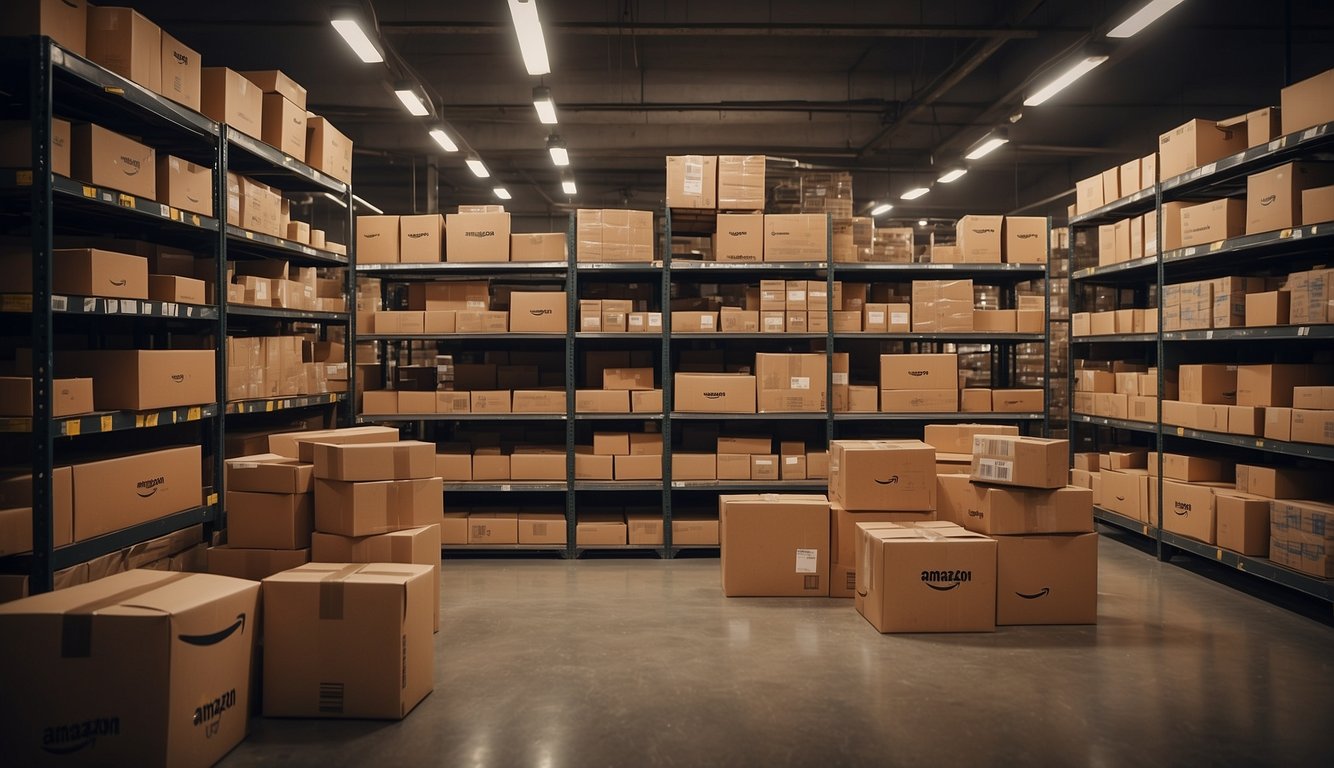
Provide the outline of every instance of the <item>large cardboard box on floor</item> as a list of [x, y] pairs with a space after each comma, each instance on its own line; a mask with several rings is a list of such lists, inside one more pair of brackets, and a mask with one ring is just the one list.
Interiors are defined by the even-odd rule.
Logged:
[[699, 209], [715, 209], [717, 205], [717, 157], [712, 155], [666, 156], [666, 205], [672, 208]]
[[881, 633], [994, 631], [996, 621], [996, 581], [997, 541], [952, 524], [938, 521], [918, 524], [859, 523], [857, 527], [855, 608]]
[[1091, 624], [1097, 623], [1098, 533], [1086, 533], [1077, 535], [997, 536], [996, 624], [1001, 625]]
[[246, 736], [260, 585], [226, 577], [136, 569], [65, 589], [0, 605], [0, 653], [8, 661], [0, 666], [0, 735], [8, 765], [212, 766]]
[[[836, 502], [831, 502], [830, 535], [830, 561], [835, 566], [841, 566], [850, 572], [855, 571], [855, 537], [857, 524], [879, 522], [911, 523], [931, 521], [937, 518], [934, 511], [903, 512], [899, 511], [874, 511], [856, 512], [847, 510]], [[831, 597], [851, 598], [855, 590], [855, 582], [848, 585], [846, 577], [842, 580], [831, 579]]]
[[1069, 467], [1068, 453], [1069, 443], [1065, 440], [1017, 436], [987, 436], [979, 435], [974, 438], [971, 478], [978, 482], [1050, 489], [1066, 486]]
[[365, 536], [439, 523], [443, 513], [443, 486], [440, 477], [414, 480], [355, 482], [315, 480], [315, 528], [320, 531], [348, 536]]
[[936, 507], [935, 449], [918, 440], [837, 440], [830, 443], [829, 490], [832, 499], [846, 509], [853, 511], [930, 511]]
[[428, 565], [432, 570], [431, 581], [433, 585], [432, 611], [434, 631], [439, 631], [441, 528], [439, 524], [425, 526], [365, 537], [352, 537], [316, 532], [311, 538], [310, 559], [315, 562], [356, 563], [394, 563]]
[[719, 500], [719, 521], [723, 594], [728, 597], [763, 596], [812, 596], [823, 597], [828, 595], [830, 515], [829, 503], [823, 495], [803, 495], [758, 494], [754, 495], [722, 495]]
[[434, 645], [432, 633], [433, 566], [392, 563], [353, 564], [312, 563], [263, 580], [265, 612], [263, 710], [266, 716], [402, 719], [431, 691], [434, 678]]

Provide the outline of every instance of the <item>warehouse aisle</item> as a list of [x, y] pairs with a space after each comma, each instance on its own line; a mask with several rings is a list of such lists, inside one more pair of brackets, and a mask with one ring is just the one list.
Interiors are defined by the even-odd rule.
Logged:
[[1101, 545], [1100, 626], [1003, 628], [995, 634], [880, 636], [844, 601], [807, 599], [724, 599], [720, 593], [717, 560], [637, 561], [462, 561], [445, 563], [436, 690], [402, 723], [254, 720], [251, 735], [222, 766], [448, 765], [455, 766], [1038, 764], [1064, 765], [1320, 763], [1328, 753], [1328, 734], [1315, 724], [1329, 710], [1334, 668], [1329, 652], [1334, 630], [1104, 538]]

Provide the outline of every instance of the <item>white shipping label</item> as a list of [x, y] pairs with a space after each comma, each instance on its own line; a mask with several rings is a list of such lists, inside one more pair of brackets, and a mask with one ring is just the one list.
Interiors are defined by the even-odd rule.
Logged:
[[648, 326], [653, 327], [660, 328], [662, 324], [662, 318], [660, 313], [651, 313], [648, 318]]
[[764, 319], [765, 327], [776, 328], [780, 328], [784, 326], [784, 318], [780, 317], [768, 317]]
[[631, 327], [644, 327], [645, 319], [642, 315], [630, 315], [628, 318], [628, 325]]
[[795, 465], [800, 461], [799, 457], [793, 456], [785, 457], [784, 462], [787, 465]]
[[890, 315], [890, 324], [905, 325], [909, 323], [909, 313], [905, 312], [892, 312]]
[[595, 316], [593, 317], [583, 317], [583, 324], [585, 328], [599, 328], [601, 325], [601, 316]]
[[818, 550], [814, 549], [803, 549], [796, 549], [795, 571], [799, 574], [816, 574], [818, 563]]
[[849, 374], [846, 372], [834, 372], [832, 375], [832, 381], [834, 385], [847, 385], [849, 382]]
[[810, 377], [790, 377], [789, 389], [800, 390], [809, 390], [811, 387], [811, 381]]
[[983, 480], [1008, 481], [1012, 480], [1013, 461], [994, 459], [979, 459], [977, 476]]
[[488, 303], [486, 300], [468, 299], [465, 304], [469, 310], [488, 310]]
[[868, 324], [883, 324], [885, 321], [885, 313], [878, 311], [872, 311], [867, 313], [867, 320]]
[[704, 166], [702, 158], [692, 158], [686, 160], [684, 164], [683, 192], [687, 195], [702, 195]]
[[792, 290], [787, 292], [787, 300], [790, 302], [805, 302], [806, 298], [806, 292], [803, 290]]
[[773, 464], [773, 459], [767, 459], [755, 458], [755, 464], [759, 466], [769, 466]]
[[700, 318], [700, 328], [714, 328], [714, 318], [710, 315], [705, 315]]

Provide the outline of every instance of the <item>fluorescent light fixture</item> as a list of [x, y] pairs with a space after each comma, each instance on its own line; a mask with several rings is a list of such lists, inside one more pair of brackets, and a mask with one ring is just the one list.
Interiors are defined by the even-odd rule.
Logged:
[[441, 128], [435, 128], [428, 131], [431, 138], [436, 141], [443, 150], [447, 152], [458, 152], [458, 146], [450, 136]]
[[929, 192], [929, 187], [917, 187], [906, 192], [901, 195], [901, 199], [906, 200], [914, 200], [923, 196]]
[[969, 160], [977, 160], [989, 154], [1009, 141], [1008, 134], [998, 130], [986, 135], [965, 154], [965, 158]]
[[539, 117], [539, 121], [545, 125], [553, 125], [557, 123], [557, 119], [554, 102], [551, 96], [549, 88], [538, 86], [533, 89], [533, 103]]
[[467, 168], [478, 178], [488, 178], [490, 174], [486, 166], [480, 159], [475, 158], [471, 158], [466, 161]]
[[429, 115], [429, 110], [421, 97], [413, 87], [406, 85], [402, 85], [395, 88], [395, 93], [404, 106], [411, 115], [419, 117]]
[[1030, 107], [1041, 105], [1108, 59], [1105, 54], [1085, 57], [1054, 79], [1024, 100], [1023, 104]]
[[873, 208], [869, 214], [873, 217], [877, 217], [889, 212], [893, 207], [893, 205], [888, 203], [883, 203]]
[[346, 208], [346, 204], [344, 200], [328, 192], [323, 192], [323, 196], [342, 207]]
[[353, 197], [354, 203], [370, 210], [377, 214], [384, 214], [383, 210], [367, 201], [359, 196], [355, 195]]
[[1184, 1], [1182, 0], [1151, 0], [1127, 19], [1107, 33], [1107, 37], [1114, 38], [1130, 38]]
[[331, 24], [357, 56], [365, 63], [380, 63], [385, 60], [379, 48], [362, 27], [355, 11], [348, 9], [335, 9]]
[[577, 193], [577, 189], [575, 181], [571, 180], [564, 180], [562, 183], [562, 189], [565, 195], [574, 195]]
[[561, 167], [568, 166], [570, 161], [568, 151], [564, 142], [558, 135], [554, 134], [548, 137], [547, 147], [555, 166]]
[[947, 172], [938, 178], [938, 182], [947, 184], [956, 181], [968, 172], [966, 168], [956, 168]]
[[523, 60], [528, 73], [535, 76], [549, 74], [551, 70], [535, 0], [507, 0], [514, 25]]
[[510, 200], [512, 197], [511, 193], [504, 187], [494, 187], [493, 192], [498, 199], [505, 200]]
[[919, 227], [925, 227], [928, 225], [928, 221], [925, 219], [919, 219], [917, 223]]

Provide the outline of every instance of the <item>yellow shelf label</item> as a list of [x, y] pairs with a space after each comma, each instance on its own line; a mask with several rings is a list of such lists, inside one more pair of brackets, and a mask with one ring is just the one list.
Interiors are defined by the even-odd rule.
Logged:
[[135, 200], [134, 196], [122, 193], [118, 195], [117, 201], [120, 206], [132, 208], [135, 207]]
[[100, 430], [103, 432], [107, 432], [112, 431], [113, 425], [113, 420], [111, 415], [103, 415], [100, 419]]
[[67, 436], [77, 436], [81, 434], [81, 423], [77, 418], [69, 421], [64, 422], [62, 426], [62, 433]]
[[16, 184], [19, 186], [31, 186], [33, 182], [33, 174], [31, 170], [22, 170], [17, 172], [16, 177]]
[[187, 420], [199, 420], [201, 417], [201, 409], [198, 407], [191, 407], [187, 413]]
[[159, 413], [150, 413], [145, 416], [145, 426], [150, 427], [154, 427], [158, 426], [159, 420]]
[[82, 193], [84, 197], [91, 198], [96, 198], [97, 194], [96, 188], [92, 186], [84, 185], [82, 188]]

